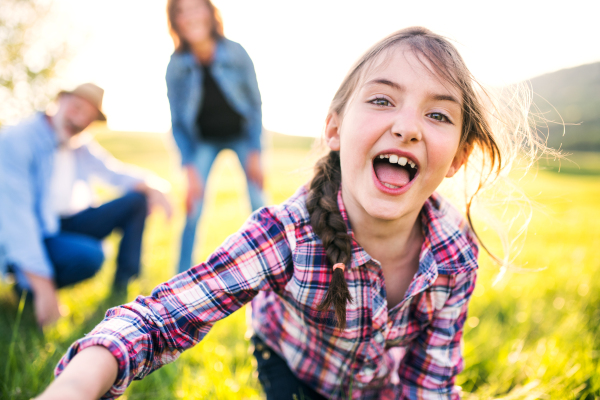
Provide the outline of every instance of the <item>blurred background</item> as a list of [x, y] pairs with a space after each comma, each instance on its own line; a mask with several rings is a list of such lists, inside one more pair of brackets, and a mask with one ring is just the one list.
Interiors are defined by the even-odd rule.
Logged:
[[[552, 122], [542, 129], [549, 134], [548, 144], [569, 154], [567, 161], [545, 160], [518, 184], [534, 202], [533, 220], [515, 264], [525, 269], [508, 273], [495, 285], [499, 270], [483, 253], [480, 279], [471, 306], [465, 334], [466, 370], [457, 378], [467, 398], [542, 399], [600, 398], [600, 283], [594, 279], [600, 269], [600, 232], [596, 225], [600, 215], [600, 46], [596, 46], [599, 1], [573, 1], [562, 3], [531, 1], [479, 2], [475, 1], [429, 2], [325, 0], [291, 1], [259, 0], [213, 0], [223, 15], [226, 36], [244, 46], [254, 62], [263, 101], [263, 121], [267, 134], [265, 144], [265, 185], [270, 204], [284, 201], [311, 175], [313, 139], [320, 135], [329, 102], [351, 63], [371, 44], [397, 29], [419, 24], [453, 39], [474, 75], [484, 84], [496, 87], [526, 81], [534, 91], [534, 110]], [[0, 0], [0, 125], [13, 124], [37, 110], [43, 110], [60, 89], [68, 89], [88, 80], [106, 89], [104, 107], [109, 123], [93, 125], [88, 131], [117, 158], [148, 168], [173, 183], [172, 196], [178, 208], [170, 224], [160, 215], [152, 216], [144, 239], [143, 274], [128, 292], [146, 294], [158, 283], [172, 277], [183, 218], [183, 180], [176, 149], [169, 133], [170, 119], [164, 76], [173, 45], [167, 29], [164, 0]], [[69, 315], [43, 334], [37, 331], [31, 315], [19, 312], [17, 300], [7, 284], [0, 286], [0, 398], [30, 399], [51, 381], [53, 367], [71, 342], [92, 328], [111, 304], [107, 293], [116, 247], [108, 243], [106, 263], [111, 264], [92, 280], [60, 293]], [[261, 394], [247, 348], [245, 316], [241, 311], [216, 326], [206, 339], [178, 361], [130, 387], [125, 398], [260, 398]], [[202, 253], [198, 263], [242, 224], [250, 211], [243, 174], [232, 152], [222, 153], [212, 174], [220, 178], [209, 182], [200, 236]], [[99, 186], [98, 195], [108, 199], [114, 194]]]

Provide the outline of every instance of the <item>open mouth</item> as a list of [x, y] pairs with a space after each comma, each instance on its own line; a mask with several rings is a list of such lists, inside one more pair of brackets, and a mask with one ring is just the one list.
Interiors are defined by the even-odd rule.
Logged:
[[399, 189], [408, 184], [414, 179], [418, 172], [418, 165], [413, 161], [406, 157], [395, 154], [380, 154], [374, 158], [373, 163], [374, 173], [381, 184], [389, 189]]

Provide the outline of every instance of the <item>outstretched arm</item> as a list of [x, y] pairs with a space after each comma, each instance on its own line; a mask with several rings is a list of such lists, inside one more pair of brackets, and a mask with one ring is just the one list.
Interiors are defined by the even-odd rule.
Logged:
[[[118, 371], [118, 364], [116, 358], [106, 348], [98, 346], [94, 346], [86, 349], [76, 355], [62, 373], [36, 400], [94, 400], [99, 398], [110, 389], [116, 379]], [[84, 374], [80, 373], [83, 371], [87, 372]]]
[[[110, 353], [118, 366], [115, 376], [103, 365], [97, 373], [108, 374], [111, 385], [103, 398], [114, 398], [122, 395], [132, 380], [141, 379], [153, 371], [178, 358], [181, 352], [197, 344], [208, 332], [215, 322], [226, 317], [247, 303], [261, 290], [278, 290], [284, 287], [292, 272], [292, 259], [284, 227], [275, 217], [270, 209], [262, 209], [250, 218], [240, 231], [229, 237], [221, 247], [209, 257], [208, 261], [193, 268], [156, 287], [150, 297], [139, 296], [134, 302], [109, 310], [103, 322], [84, 338], [74, 343], [57, 367], [56, 374], [61, 375], [68, 369], [70, 378], [66, 381], [96, 379], [84, 368], [71, 368], [71, 364], [85, 349], [100, 345]], [[58, 379], [52, 386], [60, 384]]]

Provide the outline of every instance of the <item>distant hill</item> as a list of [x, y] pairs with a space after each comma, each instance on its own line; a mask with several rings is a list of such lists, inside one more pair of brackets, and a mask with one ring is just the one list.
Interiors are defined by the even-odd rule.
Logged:
[[563, 126], [559, 124], [549, 124], [549, 146], [557, 148], [563, 144], [561, 148], [570, 151], [593, 151], [600, 152], [600, 62], [561, 70], [536, 77], [530, 80], [534, 93], [534, 104], [544, 115], [546, 119], [558, 121], [562, 118], [566, 124], [573, 123], [580, 123], [580, 125], [567, 125], [564, 128], [566, 132], [563, 137]]
[[265, 141], [267, 146], [272, 147], [276, 149], [282, 149], [287, 148], [308, 150], [314, 147], [314, 143], [317, 138], [312, 137], [294, 136], [284, 134], [271, 131], [267, 131], [265, 135]]

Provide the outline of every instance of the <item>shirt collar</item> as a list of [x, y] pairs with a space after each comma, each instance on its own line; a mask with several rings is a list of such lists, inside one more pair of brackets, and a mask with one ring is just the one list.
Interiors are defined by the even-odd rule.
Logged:
[[438, 193], [433, 193], [425, 203], [421, 213], [421, 218], [425, 240], [423, 247], [431, 252], [437, 268], [441, 273], [454, 274], [462, 273], [477, 268], [477, 259], [478, 251], [476, 242], [470, 229], [463, 215]]
[[[454, 274], [468, 271], [477, 267], [477, 247], [466, 224], [464, 217], [447, 201], [435, 192], [424, 204], [420, 214], [424, 239], [420, 255], [418, 275], [422, 276], [422, 281], [418, 284], [427, 286], [428, 282], [433, 282], [439, 273], [446, 274]], [[373, 258], [357, 243], [353, 232], [342, 197], [341, 187], [337, 196], [338, 207], [352, 240], [352, 249], [353, 255], [350, 269], [357, 268]], [[412, 287], [418, 279], [411, 284], [410, 292]]]

